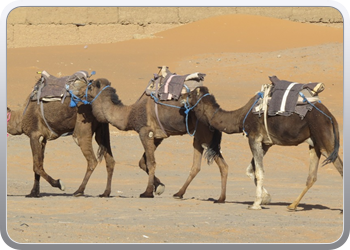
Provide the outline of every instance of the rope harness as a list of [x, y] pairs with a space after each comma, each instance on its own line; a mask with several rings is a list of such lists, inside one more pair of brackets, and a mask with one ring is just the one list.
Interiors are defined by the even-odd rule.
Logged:
[[[195, 128], [193, 133], [192, 134], [189, 132], [188, 123], [188, 119], [189, 113], [192, 109], [196, 107], [203, 97], [207, 96], [211, 94], [207, 93], [200, 98], [196, 103], [196, 104], [191, 107], [188, 100], [188, 96], [186, 100], [186, 101], [182, 107], [177, 106], [164, 103], [160, 102], [158, 98], [153, 94], [155, 93], [151, 93], [151, 97], [154, 99], [155, 103], [161, 105], [170, 107], [184, 110], [185, 115], [186, 115], [185, 119], [186, 123], [186, 129], [187, 133], [191, 136], [195, 135], [198, 123], [198, 119], [197, 119]], [[72, 103], [76, 105], [79, 101], [86, 105], [87, 104], [92, 104], [102, 92], [104, 90], [109, 87], [110, 87], [110, 85], [106, 85], [94, 98], [92, 101], [83, 100], [72, 93], [72, 91], [68, 90], [71, 95], [71, 105], [72, 107]], [[87, 99], [87, 96], [88, 88], [92, 83], [91, 81], [87, 86], [85, 93], [86, 94], [82, 97], [86, 99]], [[189, 90], [186, 85], [186, 87], [188, 92], [189, 92]]]
[[[312, 107], [319, 111], [319, 112], [325, 116], [330, 120], [331, 124], [333, 124], [332, 118], [326, 114], [321, 110], [318, 108], [312, 103], [307, 99], [303, 93], [299, 92], [299, 95], [303, 98], [304, 102], [305, 102], [309, 103]], [[321, 102], [320, 100], [319, 102]]]
[[188, 95], [186, 101], [182, 107], [177, 106], [164, 103], [160, 102], [158, 98], [152, 93], [151, 92], [151, 96], [154, 100], [156, 104], [160, 104], [161, 105], [184, 110], [185, 116], [186, 125], [186, 129], [187, 133], [191, 136], [193, 136], [195, 135], [198, 123], [198, 119], [197, 119], [194, 131], [192, 134], [189, 131], [188, 124], [188, 120], [189, 112], [198, 105], [199, 102], [206, 96], [210, 95], [211, 94], [207, 93], [200, 98], [196, 103], [196, 104], [191, 107], [188, 100]]
[[91, 102], [87, 101], [88, 95], [88, 88], [92, 83], [92, 81], [90, 81], [86, 88], [85, 95], [82, 97], [85, 99], [82, 99], [73, 94], [71, 90], [67, 89], [71, 96], [71, 100], [70, 107], [74, 107], [78, 104], [77, 103], [81, 102], [86, 105], [88, 104], [91, 105], [97, 98], [102, 92], [104, 90], [109, 87], [110, 87], [110, 85], [106, 85], [94, 98]]

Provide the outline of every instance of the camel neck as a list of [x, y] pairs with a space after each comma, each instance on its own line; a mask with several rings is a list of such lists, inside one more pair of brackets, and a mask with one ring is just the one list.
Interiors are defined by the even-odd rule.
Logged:
[[246, 105], [238, 109], [231, 111], [227, 111], [219, 107], [213, 107], [215, 106], [205, 108], [205, 115], [207, 118], [210, 125], [220, 131], [230, 134], [235, 133], [239, 133], [243, 132], [243, 122], [244, 118], [249, 110], [254, 100], [254, 98], [252, 98]]
[[243, 131], [242, 128], [242, 124], [244, 116], [242, 108], [235, 110], [231, 111], [227, 111], [220, 108], [218, 110], [213, 112], [211, 120], [209, 122], [211, 126], [219, 130], [220, 131], [230, 134], [235, 133], [240, 133]]
[[114, 126], [120, 130], [125, 131], [130, 130], [128, 127], [128, 122], [127, 120], [129, 116], [131, 108], [131, 106], [125, 106], [121, 101], [117, 102], [118, 103], [112, 101], [112, 95], [111, 98], [105, 98], [105, 97], [101, 95], [100, 97], [96, 99], [96, 101], [92, 103], [93, 113], [97, 120], [101, 122], [107, 122]]

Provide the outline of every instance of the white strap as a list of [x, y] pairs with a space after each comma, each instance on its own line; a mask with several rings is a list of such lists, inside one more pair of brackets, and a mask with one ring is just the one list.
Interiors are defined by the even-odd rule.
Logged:
[[290, 91], [293, 86], [297, 84], [298, 83], [293, 82], [295, 83], [291, 83], [286, 90], [283, 96], [280, 108], [280, 112], [279, 110], [278, 113], [283, 113], [285, 111], [286, 101]]

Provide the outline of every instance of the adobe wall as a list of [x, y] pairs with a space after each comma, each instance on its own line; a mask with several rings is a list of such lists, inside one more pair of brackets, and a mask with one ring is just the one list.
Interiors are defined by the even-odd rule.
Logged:
[[307, 22], [342, 27], [343, 20], [340, 12], [332, 7], [20, 7], [11, 11], [8, 16], [7, 23], [7, 42], [8, 48], [28, 47], [62, 45], [67, 45], [107, 43], [152, 36], [152, 34], [188, 23], [213, 16], [233, 14], [244, 14], [265, 16], [289, 20], [299, 22]]

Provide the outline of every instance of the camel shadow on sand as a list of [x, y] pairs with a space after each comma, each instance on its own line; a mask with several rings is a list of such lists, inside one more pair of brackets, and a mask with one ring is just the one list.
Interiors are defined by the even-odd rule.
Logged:
[[[298, 209], [294, 210], [289, 210], [287, 211], [294, 212], [298, 212], [314, 210], [322, 210], [339, 211], [341, 214], [343, 211], [343, 209], [335, 208], [331, 208], [323, 205], [317, 204], [309, 204], [301, 203], [298, 205]], [[286, 202], [272, 202], [267, 205], [262, 206], [262, 209], [270, 209], [270, 206], [277, 206], [286, 207], [290, 205], [290, 203]], [[227, 201], [224, 203], [229, 204], [240, 204], [249, 206], [253, 204], [255, 202], [251, 201]], [[203, 199], [199, 199], [193, 197], [188, 199], [197, 199], [195, 200], [214, 202], [217, 200], [213, 198]]]

